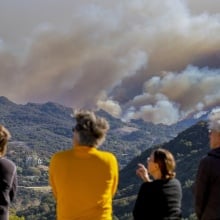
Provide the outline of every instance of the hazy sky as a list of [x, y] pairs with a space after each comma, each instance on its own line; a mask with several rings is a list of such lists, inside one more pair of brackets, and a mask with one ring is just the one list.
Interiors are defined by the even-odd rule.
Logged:
[[0, 0], [0, 95], [5, 96], [17, 103], [38, 102], [42, 103], [52, 101], [74, 108], [101, 108], [115, 116], [127, 119], [139, 118], [156, 123], [172, 124], [191, 113], [206, 109], [207, 107], [220, 104], [220, 0], [134, 0], [130, 1], [126, 0], [22, 0]]

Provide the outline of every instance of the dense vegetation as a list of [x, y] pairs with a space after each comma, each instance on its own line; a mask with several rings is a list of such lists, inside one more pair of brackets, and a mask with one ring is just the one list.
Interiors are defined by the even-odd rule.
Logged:
[[[183, 216], [185, 218], [189, 218], [193, 219], [194, 208], [193, 199], [193, 184], [199, 161], [206, 154], [209, 149], [208, 144], [208, 136], [207, 127], [205, 122], [200, 122], [181, 133], [175, 138], [169, 142], [162, 145], [154, 146], [157, 147], [163, 147], [170, 150], [174, 155], [176, 159], [177, 165], [176, 174], [177, 172], [177, 178], [181, 181], [183, 192], [183, 198], [182, 202]], [[146, 162], [146, 158], [149, 156], [152, 149], [148, 149], [139, 156], [134, 158], [125, 168], [121, 170], [120, 175], [120, 180], [119, 189], [116, 197], [114, 203], [114, 208], [116, 216], [120, 216], [120, 220], [127, 220], [131, 219], [131, 211], [133, 207], [136, 196], [141, 183], [142, 183], [135, 174], [135, 171], [139, 162], [144, 163]]]
[[[18, 170], [18, 181], [19, 185], [17, 198], [11, 209], [11, 219], [30, 220], [41, 220], [45, 219], [50, 220], [55, 219], [55, 203], [48, 184], [48, 165], [52, 154], [57, 151], [71, 147], [72, 141], [72, 134], [71, 129], [74, 124], [74, 120], [71, 116], [73, 110], [54, 103], [39, 104], [29, 103], [25, 105], [18, 105], [10, 101], [4, 97], [0, 97], [0, 123], [6, 126], [11, 132], [13, 137], [9, 145], [7, 156], [16, 163]], [[183, 185], [185, 197], [183, 202], [184, 212], [184, 216], [188, 217], [193, 212], [193, 208], [192, 202], [186, 203], [184, 202], [186, 198], [191, 201], [192, 197], [190, 190], [197, 165], [198, 160], [204, 153], [203, 149], [207, 149], [207, 141], [205, 133], [205, 124], [202, 123], [183, 132], [181, 132], [195, 122], [193, 121], [172, 126], [160, 125], [156, 125], [139, 120], [135, 120], [128, 123], [112, 117], [103, 111], [99, 111], [98, 114], [104, 116], [109, 120], [111, 128], [109, 132], [105, 143], [101, 148], [114, 152], [118, 159], [121, 168], [119, 189], [116, 197], [114, 201], [114, 219], [129, 219], [136, 194], [141, 183], [135, 175], [136, 165], [138, 161], [145, 161], [151, 147], [165, 143], [164, 147], [170, 148], [174, 152], [178, 162], [177, 173]]]

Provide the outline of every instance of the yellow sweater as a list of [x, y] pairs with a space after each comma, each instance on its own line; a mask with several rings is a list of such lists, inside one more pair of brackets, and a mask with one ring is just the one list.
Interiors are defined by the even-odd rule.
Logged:
[[94, 147], [76, 146], [73, 149], [56, 153], [51, 160], [49, 170], [49, 178], [53, 193], [57, 203], [57, 220], [112, 220], [112, 199], [117, 190], [118, 182], [118, 164], [116, 158], [112, 153], [99, 150]]

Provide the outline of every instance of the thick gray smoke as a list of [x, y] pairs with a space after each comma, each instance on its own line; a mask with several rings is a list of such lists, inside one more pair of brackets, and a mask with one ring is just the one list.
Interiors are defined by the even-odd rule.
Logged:
[[140, 118], [157, 123], [171, 124], [176, 122], [191, 113], [204, 110], [209, 106], [220, 104], [220, 13], [218, 1], [214, 1], [205, 8], [201, 8], [202, 3], [206, 4], [205, 0], [199, 1], [168, 0], [164, 1], [156, 0], [136, 0], [132, 1], [122, 0], [105, 1], [101, 0], [64, 1], [50, 0], [38, 1], [37, 6], [34, 0], [23, 0], [23, 5], [14, 2], [12, 11], [8, 1], [4, 0], [0, 4], [0, 63], [1, 69], [0, 94], [18, 103], [54, 101], [75, 108], [81, 108], [86, 107], [103, 109], [115, 116], [127, 120]]

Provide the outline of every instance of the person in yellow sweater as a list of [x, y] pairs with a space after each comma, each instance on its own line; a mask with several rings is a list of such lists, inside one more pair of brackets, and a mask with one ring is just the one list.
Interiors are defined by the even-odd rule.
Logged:
[[109, 123], [105, 118], [99, 117], [92, 111], [81, 110], [75, 113], [76, 124], [73, 130], [73, 146], [71, 149], [55, 153], [51, 159], [49, 167], [49, 180], [56, 203], [56, 210], [57, 220], [112, 220], [113, 217], [112, 202], [114, 196], [117, 190], [119, 175], [118, 163], [115, 155], [109, 152], [101, 150], [97, 148], [105, 141], [106, 134], [109, 129]]

